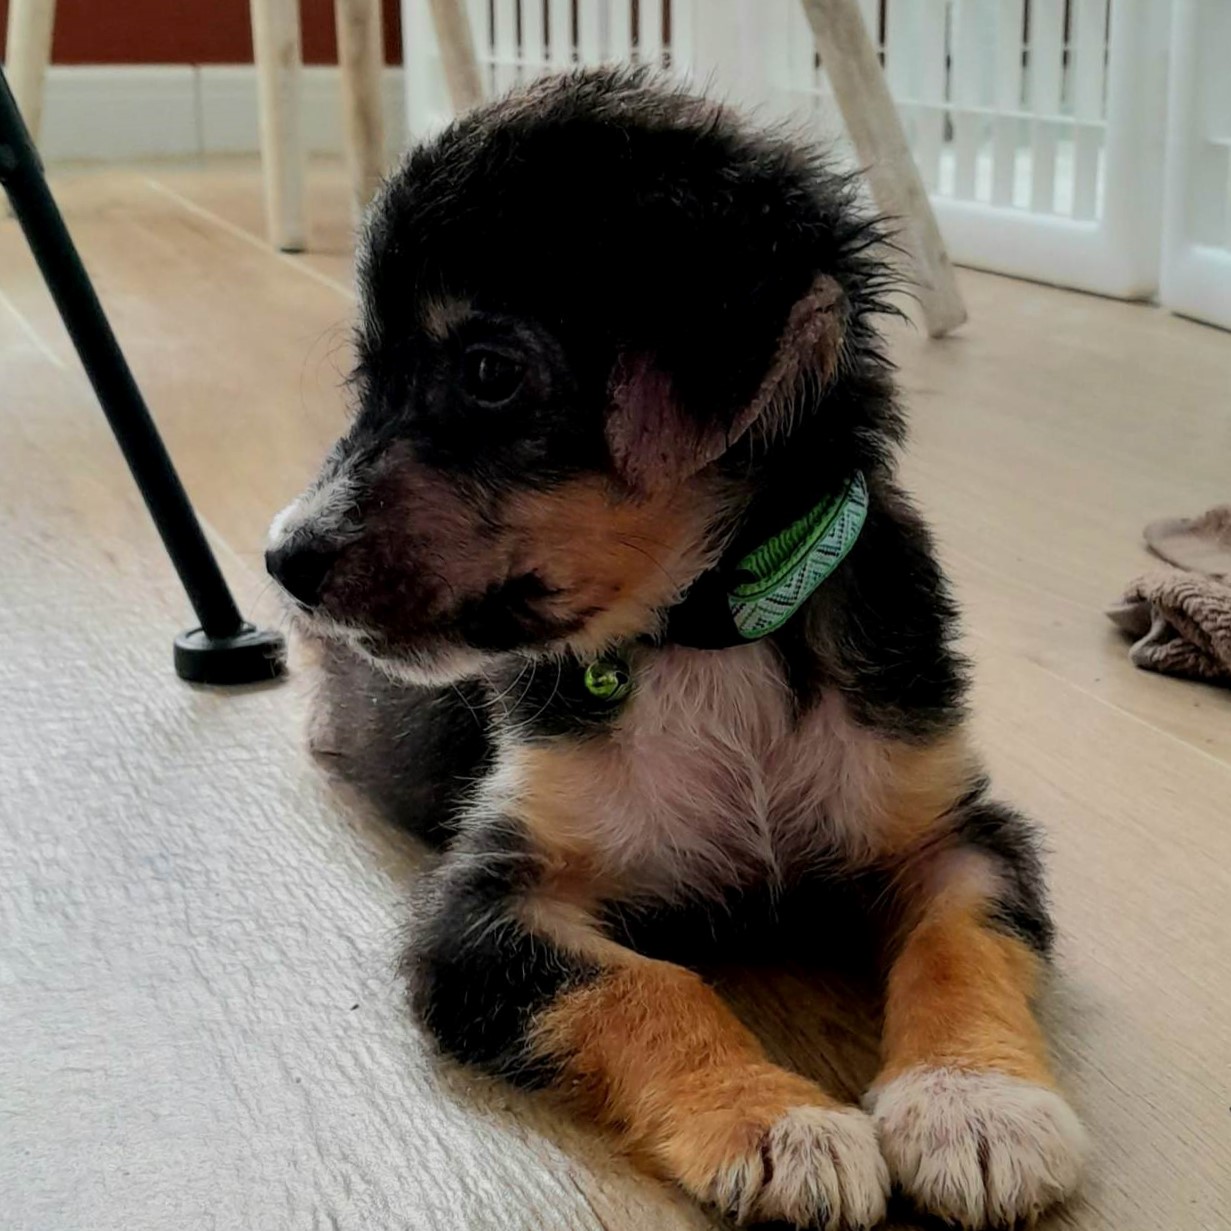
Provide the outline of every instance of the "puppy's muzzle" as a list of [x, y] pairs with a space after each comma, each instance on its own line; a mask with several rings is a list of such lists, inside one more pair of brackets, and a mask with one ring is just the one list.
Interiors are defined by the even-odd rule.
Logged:
[[318, 605], [327, 579], [340, 553], [338, 548], [303, 534], [293, 534], [279, 545], [269, 548], [265, 554], [266, 569], [285, 591], [305, 608], [311, 609]]

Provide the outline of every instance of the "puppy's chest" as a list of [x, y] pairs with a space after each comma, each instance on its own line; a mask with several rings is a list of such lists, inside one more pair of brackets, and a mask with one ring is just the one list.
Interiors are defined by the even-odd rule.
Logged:
[[607, 871], [638, 890], [671, 896], [783, 878], [824, 861], [854, 857], [866, 842], [876, 803], [880, 750], [875, 736], [853, 724], [836, 693], [800, 716], [775, 655], [768, 646], [756, 645], [716, 653], [675, 649], [650, 653], [634, 665], [636, 690], [613, 730], [585, 747], [585, 798], [576, 800], [577, 832]]

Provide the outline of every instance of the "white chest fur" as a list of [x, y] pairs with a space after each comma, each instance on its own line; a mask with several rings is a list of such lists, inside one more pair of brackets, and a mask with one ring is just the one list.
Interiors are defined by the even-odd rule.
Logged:
[[[583, 742], [583, 747], [558, 754], [571, 762], [563, 779], [569, 835], [593, 855], [604, 871], [637, 890], [666, 897], [779, 878], [826, 859], [856, 860], [875, 846], [879, 800], [888, 765], [889, 744], [852, 721], [839, 694], [828, 695], [802, 718], [797, 715], [780, 666], [771, 648], [758, 644], [715, 653], [683, 649], [650, 652], [633, 664], [637, 689], [611, 734]], [[526, 766], [511, 748], [499, 778], [508, 789]]]

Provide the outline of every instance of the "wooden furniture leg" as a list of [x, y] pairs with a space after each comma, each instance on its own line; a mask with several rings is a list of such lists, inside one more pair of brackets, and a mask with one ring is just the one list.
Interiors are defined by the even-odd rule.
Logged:
[[898, 220], [900, 241], [913, 258], [918, 295], [929, 334], [938, 338], [964, 323], [967, 315], [939, 229], [873, 46], [855, 0], [802, 0], [820, 55], [859, 159], [864, 165], [878, 210]]
[[430, 0], [433, 23], [441, 55], [448, 90], [455, 115], [459, 114], [483, 102], [484, 92], [467, 10], [463, 0]]
[[384, 138], [381, 87], [383, 50], [380, 0], [334, 0], [346, 143], [346, 154], [351, 181], [354, 211], [357, 218], [371, 198], [382, 176], [384, 167]]
[[300, 24], [297, 0], [250, 0], [255, 64], [257, 70], [262, 160], [265, 183], [267, 224], [271, 243], [284, 252], [303, 251], [306, 241], [304, 198], [305, 155], [300, 106], [302, 66]]
[[10, 0], [8, 16], [5, 70], [11, 92], [16, 101], [30, 136], [37, 142], [42, 117], [46, 71], [50, 57], [56, 5], [54, 0]]

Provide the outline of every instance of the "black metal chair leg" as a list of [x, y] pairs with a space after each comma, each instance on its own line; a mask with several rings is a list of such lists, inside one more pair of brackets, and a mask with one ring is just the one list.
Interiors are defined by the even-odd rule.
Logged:
[[285, 644], [276, 632], [257, 629], [243, 620], [101, 306], [48, 187], [40, 161], [0, 69], [0, 179], [103, 410], [201, 625], [175, 638], [174, 660], [177, 673], [188, 681], [212, 684], [240, 684], [275, 678], [285, 669]]

